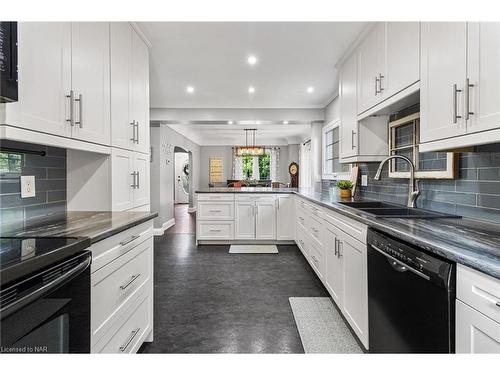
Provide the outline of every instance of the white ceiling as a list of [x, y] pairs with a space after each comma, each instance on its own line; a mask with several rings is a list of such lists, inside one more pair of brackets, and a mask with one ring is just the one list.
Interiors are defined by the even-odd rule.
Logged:
[[[255, 145], [280, 145], [297, 144], [305, 140], [309, 136], [311, 125], [301, 123], [285, 125], [281, 124], [261, 122], [257, 124], [254, 122], [245, 122], [230, 125], [210, 123], [202, 124], [167, 124], [174, 130], [202, 146], [229, 145], [245, 145], [246, 140], [244, 128], [257, 129]], [[252, 140], [249, 133], [248, 143], [251, 144]]]
[[[153, 44], [150, 54], [150, 88], [152, 108], [313, 108], [324, 107], [337, 91], [337, 73], [334, 66], [365, 26], [364, 22], [325, 22], [321, 23], [301, 22], [238, 22], [193, 22], [189, 23], [169, 22], [144, 22], [139, 24]], [[253, 53], [259, 60], [255, 66], [247, 65], [247, 57]], [[194, 94], [190, 95], [185, 91], [188, 84], [195, 88]], [[257, 89], [254, 95], [247, 94], [250, 85]], [[310, 85], [316, 89], [310, 95], [305, 91]]]

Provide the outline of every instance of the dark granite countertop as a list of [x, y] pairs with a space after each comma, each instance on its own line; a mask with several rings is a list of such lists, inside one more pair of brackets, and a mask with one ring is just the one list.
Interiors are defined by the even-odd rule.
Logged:
[[299, 191], [297, 188], [282, 188], [260, 187], [244, 187], [240, 188], [224, 187], [218, 188], [208, 188], [196, 190], [195, 193], [255, 193], [264, 194], [268, 193], [270, 194], [287, 193], [291, 193]]
[[375, 218], [360, 211], [338, 203], [344, 201], [332, 192], [320, 192], [309, 189], [276, 189], [268, 188], [264, 191], [251, 188], [238, 189], [230, 188], [212, 188], [196, 191], [200, 193], [292, 193], [324, 207], [331, 209], [363, 223], [375, 229], [393, 236], [450, 260], [467, 266], [485, 273], [494, 277], [500, 279], [500, 225], [463, 218], [455, 219], [421, 219]]
[[159, 214], [148, 212], [129, 212], [125, 211], [121, 212], [105, 211], [70, 211], [64, 216], [58, 217], [35, 224], [30, 224], [14, 229], [2, 231], [2, 237], [45, 237], [49, 236], [68, 237], [89, 237], [92, 244], [125, 230], [155, 218]]

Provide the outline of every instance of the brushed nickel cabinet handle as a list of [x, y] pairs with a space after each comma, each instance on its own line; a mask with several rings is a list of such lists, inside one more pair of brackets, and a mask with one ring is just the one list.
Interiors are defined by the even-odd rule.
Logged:
[[216, 213], [222, 212], [222, 210], [209, 210], [209, 212]]
[[357, 133], [353, 130], [351, 130], [351, 147], [353, 150], [356, 146], [354, 144], [354, 137], [356, 134]]
[[135, 337], [140, 330], [140, 328], [138, 328], [132, 331], [131, 330], [131, 334], [129, 338], [124, 345], [120, 346], [119, 349], [122, 352], [124, 352], [126, 349], [128, 347]]
[[79, 107], [78, 116], [79, 114], [79, 119], [74, 123], [79, 125], [79, 128], [83, 128], [83, 99], [82, 94], [79, 94], [78, 99], [75, 99], [75, 102], [78, 102]]
[[140, 237], [140, 235], [135, 235], [130, 238], [130, 239], [123, 241], [119, 243], [122, 246], [124, 246], [131, 242]]
[[135, 120], [134, 120], [129, 124], [132, 126], [133, 133], [132, 138], [129, 139], [134, 143], [135, 143], [136, 137], [136, 131]]
[[131, 187], [135, 189], [137, 188], [136, 178], [137, 174], [137, 172], [135, 171], [131, 173], [132, 178], [133, 176], [133, 181]]
[[137, 120], [135, 124], [136, 132], [136, 136], [135, 143], [138, 144], [139, 144], [139, 123]]
[[458, 89], [457, 84], [454, 84], [453, 87], [453, 123], [456, 124], [458, 119], [459, 119], [463, 117], [457, 114], [458, 110], [457, 106], [458, 104], [457, 94], [463, 91], [460, 89]]
[[221, 232], [221, 230], [219, 229], [211, 229], [210, 232]]
[[379, 79], [378, 77], [379, 87], [379, 93], [383, 93], [381, 92], [385, 89], [382, 86], [382, 79], [386, 77], [380, 73], [379, 74]]
[[474, 112], [471, 112], [470, 109], [470, 88], [474, 87], [474, 85], [472, 84], [470, 84], [470, 79], [468, 78], [466, 78], [464, 91], [465, 97], [465, 103], [466, 107], [465, 112], [465, 119], [469, 121], [470, 115], [474, 115]]
[[65, 97], [69, 99], [69, 119], [66, 119], [67, 123], [68, 121], [72, 127], [75, 125], [74, 116], [74, 91], [72, 90], [70, 90], [70, 94]]
[[120, 289], [124, 290], [130, 286], [133, 282], [139, 278], [141, 274], [139, 273], [140, 274], [132, 275], [132, 276], [130, 280], [124, 284], [120, 286]]
[[334, 248], [335, 256], [339, 257], [338, 256], [338, 249], [337, 242], [338, 240], [335, 236], [334, 243]]
[[376, 97], [379, 92], [378, 91], [378, 77], [375, 77], [375, 95]]
[[140, 172], [138, 171], [136, 172], [137, 176], [137, 189], [141, 188], [140, 187]]

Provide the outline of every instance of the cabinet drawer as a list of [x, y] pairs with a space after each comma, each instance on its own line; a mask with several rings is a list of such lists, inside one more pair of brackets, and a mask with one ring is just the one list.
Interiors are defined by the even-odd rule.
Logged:
[[226, 194], [222, 193], [218, 194], [219, 193], [215, 194], [198, 194], [197, 199], [199, 201], [234, 201], [234, 194]]
[[197, 225], [197, 234], [198, 240], [230, 240], [234, 238], [234, 221], [199, 221]]
[[308, 220], [309, 219], [307, 214], [302, 210], [297, 210], [297, 221], [296, 219], [297, 225], [303, 226], [301, 227], [305, 230], [307, 230]]
[[500, 280], [494, 278], [488, 275], [459, 264], [457, 267], [457, 299], [461, 300], [480, 312], [497, 322], [500, 323]]
[[355, 220], [348, 218], [343, 215], [330, 210], [329, 210], [324, 213], [324, 219], [335, 226], [339, 229], [353, 237], [362, 243], [366, 244], [367, 231], [367, 226]]
[[107, 343], [105, 343], [103, 347], [99, 348], [97, 352], [102, 353], [114, 353], [118, 354], [123, 353], [136, 353], [139, 348], [150, 331], [152, 326], [151, 318], [152, 314], [152, 303], [151, 296], [147, 295], [137, 307], [133, 310], [131, 314], [125, 322], [121, 324], [117, 330]]
[[119, 233], [94, 244], [89, 248], [92, 252], [92, 259], [91, 272], [93, 273], [117, 258], [124, 255], [136, 246], [148, 239], [153, 237], [153, 228], [152, 221], [148, 221]]
[[323, 227], [322, 222], [318, 220], [314, 217], [310, 216], [307, 225], [308, 223], [308, 232], [311, 236], [312, 239], [316, 246], [323, 248]]
[[197, 216], [197, 220], [230, 220], [234, 219], [234, 202], [220, 202], [202, 201], [198, 203]]
[[94, 343], [100, 340], [109, 330], [111, 326], [125, 314], [128, 308], [137, 303], [138, 296], [146, 289], [151, 289], [152, 281], [152, 271], [153, 239], [151, 238], [140, 244], [123, 256], [91, 275], [91, 312], [92, 342]]
[[309, 241], [305, 232], [299, 225], [297, 228], [297, 244], [299, 248], [303, 254], [306, 258], [307, 259], [309, 255], [309, 250], [310, 244], [309, 246]]
[[274, 201], [276, 198], [275, 194], [235, 194], [235, 200], [238, 201]]
[[309, 253], [310, 258], [309, 260], [311, 265], [321, 280], [324, 280], [325, 270], [325, 259], [324, 252], [322, 249], [318, 249], [317, 247], [313, 245], [314, 246], [310, 246]]

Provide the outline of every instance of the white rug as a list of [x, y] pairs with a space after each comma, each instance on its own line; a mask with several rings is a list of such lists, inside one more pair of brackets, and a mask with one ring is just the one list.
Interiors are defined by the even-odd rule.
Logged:
[[363, 353], [363, 352], [344, 321], [336, 309], [331, 299], [327, 297], [290, 297], [289, 300], [305, 353], [336, 353], [340, 354], [355, 353]]
[[279, 253], [276, 245], [231, 245], [229, 252], [231, 254], [277, 254]]

